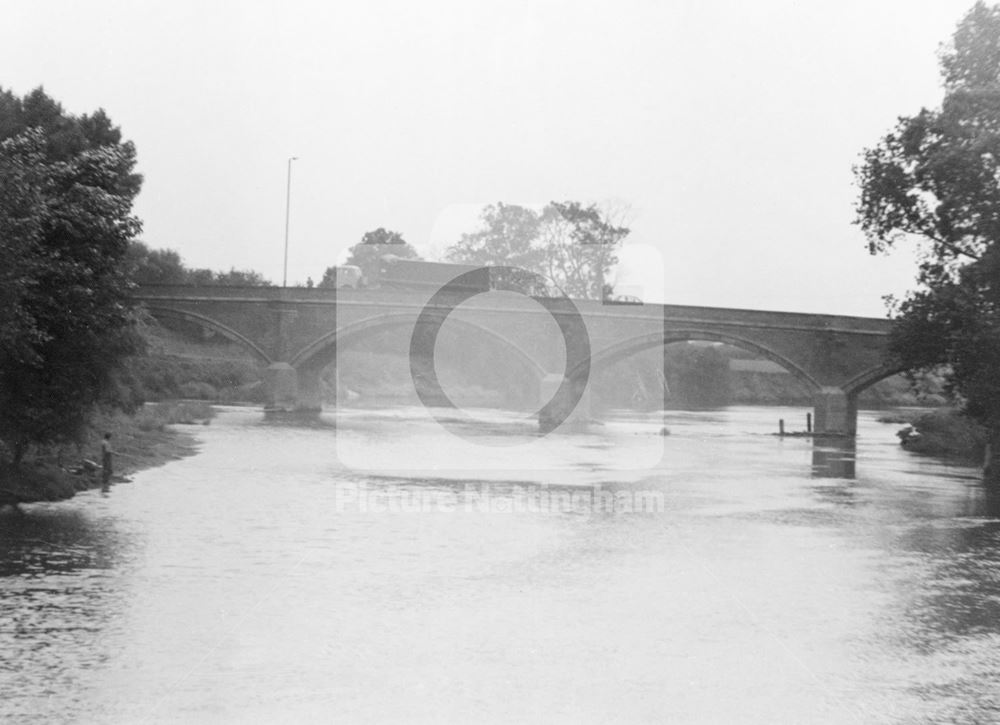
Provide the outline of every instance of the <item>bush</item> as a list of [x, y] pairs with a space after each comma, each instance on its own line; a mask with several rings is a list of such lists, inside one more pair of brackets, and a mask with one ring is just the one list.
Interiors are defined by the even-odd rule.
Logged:
[[214, 386], [209, 383], [201, 382], [187, 382], [179, 386], [180, 397], [203, 400], [216, 400], [218, 397], [218, 391]]
[[903, 447], [907, 450], [926, 454], [959, 458], [970, 461], [980, 461], [984, 454], [987, 437], [986, 430], [981, 426], [960, 412], [953, 410], [935, 410], [919, 416], [911, 425], [898, 432]]
[[[191, 397], [215, 400], [219, 398], [219, 391], [223, 389], [238, 391], [260, 382], [260, 370], [256, 363], [230, 360], [194, 360], [165, 356], [151, 356], [134, 359], [131, 368], [132, 373], [149, 399], [160, 400], [181, 397]], [[207, 385], [212, 389], [186, 387], [190, 384]]]
[[214, 417], [215, 411], [210, 404], [202, 402], [181, 401], [168, 403], [146, 404], [136, 416], [136, 422], [139, 428], [144, 431], [163, 430], [166, 425], [177, 424], [193, 424], [204, 423]]
[[264, 384], [260, 381], [249, 383], [233, 387], [226, 387], [219, 389], [217, 400], [222, 403], [258, 403], [263, 404], [268, 402], [267, 390]]

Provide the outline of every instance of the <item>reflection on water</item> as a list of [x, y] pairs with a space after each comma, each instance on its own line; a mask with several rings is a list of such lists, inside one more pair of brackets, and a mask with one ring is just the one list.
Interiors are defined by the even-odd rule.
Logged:
[[812, 437], [813, 444], [812, 461], [812, 476], [818, 478], [837, 478], [852, 479], [856, 477], [856, 439], [833, 436], [817, 436]]
[[[857, 443], [774, 437], [774, 421], [805, 416], [797, 410], [735, 408], [722, 411], [668, 413], [669, 436], [659, 437], [662, 416], [619, 417], [587, 435], [556, 437], [543, 449], [510, 449], [504, 458], [459, 447], [454, 465], [424, 471], [419, 464], [448, 451], [451, 440], [413, 410], [350, 412], [326, 426], [266, 425], [254, 411], [229, 410], [201, 432], [202, 454], [139, 475], [105, 495], [90, 491], [69, 502], [26, 507], [27, 515], [0, 513], [0, 718], [5, 722], [511, 722], [1000, 722], [995, 686], [1000, 672], [1000, 497], [981, 490], [976, 472], [904, 453], [890, 427], [864, 415]], [[499, 414], [480, 435], [499, 436], [507, 423]], [[337, 435], [364, 467], [345, 465]], [[655, 443], [655, 466], [633, 465]]]

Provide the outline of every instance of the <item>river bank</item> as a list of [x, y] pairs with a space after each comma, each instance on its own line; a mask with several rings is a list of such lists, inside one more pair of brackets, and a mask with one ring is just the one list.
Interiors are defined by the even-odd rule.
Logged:
[[100, 441], [105, 433], [112, 433], [111, 444], [114, 452], [113, 483], [126, 481], [134, 472], [159, 466], [194, 454], [198, 449], [194, 436], [173, 426], [207, 424], [215, 414], [210, 405], [197, 402], [173, 401], [145, 404], [135, 415], [115, 414], [97, 414], [88, 427], [80, 443], [43, 447], [34, 451], [16, 468], [8, 464], [0, 464], [0, 507], [25, 503], [66, 500], [78, 492], [101, 486]]
[[980, 425], [954, 408], [945, 408], [928, 411], [913, 411], [880, 418], [880, 422], [907, 424], [896, 433], [904, 450], [969, 464], [978, 464], [983, 460], [987, 439], [987, 431]]

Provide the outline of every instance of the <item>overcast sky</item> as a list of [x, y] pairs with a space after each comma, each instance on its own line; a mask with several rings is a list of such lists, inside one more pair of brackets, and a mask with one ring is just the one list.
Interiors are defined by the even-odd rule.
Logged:
[[914, 275], [913, 255], [901, 250], [888, 259], [869, 257], [854, 219], [853, 163], [901, 116], [941, 102], [936, 53], [973, 0], [882, 0], [822, 2], [669, 0], [665, 1], [330, 2], [58, 0], [34, 3], [1, 0], [0, 85], [22, 95], [40, 84], [73, 114], [103, 107], [137, 147], [145, 185], [137, 204], [147, 244], [177, 249], [191, 266], [254, 268], [280, 284], [282, 274], [287, 157], [299, 155], [292, 172], [289, 282], [316, 279], [368, 230], [384, 225], [425, 251], [441, 250], [474, 224], [480, 204], [495, 202], [542, 204], [550, 200], [612, 201], [630, 206], [633, 251], [621, 281], [651, 288], [651, 248], [663, 257], [664, 300], [675, 303], [884, 316], [881, 295], [906, 289]]

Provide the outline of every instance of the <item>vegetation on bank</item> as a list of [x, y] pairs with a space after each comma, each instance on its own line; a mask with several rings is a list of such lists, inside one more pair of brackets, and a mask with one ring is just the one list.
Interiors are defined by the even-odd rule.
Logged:
[[989, 435], [986, 428], [959, 410], [952, 408], [944, 408], [936, 410], [917, 412], [882, 418], [882, 422], [907, 424], [897, 434], [904, 449], [917, 453], [956, 460], [968, 464], [979, 464], [983, 459]]
[[864, 152], [863, 163], [855, 170], [860, 191], [857, 222], [866, 233], [871, 253], [880, 253], [898, 244], [919, 244], [918, 286], [896, 305], [890, 347], [895, 364], [910, 371], [948, 365], [948, 386], [964, 413], [988, 431], [990, 457], [984, 469], [984, 479], [1000, 487], [1000, 298], [1000, 112], [1000, 6], [977, 2], [960, 21], [950, 42], [938, 53], [944, 92], [941, 106], [900, 117], [892, 130]]
[[92, 412], [98, 406], [128, 406], [133, 404], [121, 375], [126, 359], [142, 350], [124, 261], [129, 244], [142, 225], [130, 212], [143, 180], [135, 171], [136, 151], [102, 110], [83, 116], [71, 115], [39, 88], [21, 99], [0, 88], [0, 438], [6, 454], [4, 465], [17, 468], [30, 447], [78, 439]]
[[[130, 291], [138, 275], [169, 268], [170, 253], [153, 253], [135, 239], [142, 225], [131, 211], [143, 180], [136, 172], [136, 151], [101, 109], [90, 115], [72, 115], [40, 88], [21, 98], [0, 88], [0, 505], [64, 499], [100, 481], [100, 440], [110, 431], [116, 477], [190, 453], [191, 439], [168, 428], [169, 424], [208, 421], [212, 409], [204, 404], [143, 405], [147, 385], [157, 387], [150, 369], [170, 375], [163, 365], [152, 365], [142, 356], [150, 342], [144, 312], [135, 307]], [[190, 278], [220, 283], [262, 283], [256, 276], [235, 272], [206, 275], [195, 269]], [[175, 393], [200, 392], [179, 386]]]
[[262, 371], [259, 365], [251, 361], [183, 358], [166, 355], [150, 355], [133, 361], [130, 367], [136, 385], [145, 400], [193, 399], [223, 403], [253, 403], [262, 404], [266, 402], [265, 390], [261, 378]]
[[111, 444], [116, 454], [113, 459], [114, 481], [120, 481], [136, 471], [161, 465], [193, 453], [196, 445], [192, 436], [167, 427], [176, 424], [207, 424], [215, 414], [210, 405], [203, 403], [182, 401], [167, 403], [147, 403], [133, 415], [104, 411], [93, 416], [76, 441], [35, 445], [28, 450], [18, 466], [13, 466], [8, 460], [0, 465], [0, 506], [21, 503], [65, 500], [77, 492], [101, 486], [100, 445], [104, 433], [112, 433]]

